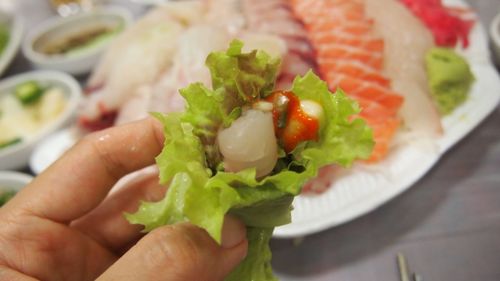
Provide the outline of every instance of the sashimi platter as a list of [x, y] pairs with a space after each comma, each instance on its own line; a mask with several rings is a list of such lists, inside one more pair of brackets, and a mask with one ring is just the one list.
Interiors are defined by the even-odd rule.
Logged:
[[[369, 151], [357, 153], [353, 163], [342, 158], [346, 152], [333, 150], [339, 160], [320, 168], [316, 175], [304, 185], [300, 194], [294, 198], [290, 224], [276, 227], [274, 237], [296, 237], [315, 233], [346, 222], [369, 212], [406, 190], [429, 171], [446, 151], [470, 132], [497, 107], [500, 96], [500, 79], [490, 61], [485, 32], [474, 12], [461, 0], [209, 0], [205, 1], [173, 1], [155, 7], [115, 39], [94, 70], [86, 85], [86, 99], [79, 114], [78, 126], [90, 132], [144, 118], [152, 112], [168, 113], [185, 111], [185, 99], [195, 89], [188, 85], [198, 82], [215, 90], [222, 81], [214, 79], [214, 62], [225, 58], [220, 52], [235, 53], [238, 46], [245, 52], [261, 50], [278, 61], [276, 82], [264, 84], [267, 90], [300, 89], [314, 83], [313, 74], [325, 82], [330, 93], [342, 92], [352, 101], [356, 110], [351, 117], [370, 129], [372, 144]], [[287, 153], [305, 148], [286, 129], [277, 137]], [[253, 107], [274, 109], [267, 100], [294, 99], [284, 92], [279, 92], [261, 103], [253, 103]], [[257, 54], [256, 62], [241, 61], [250, 65], [239, 65], [244, 71], [262, 66], [263, 57]], [[218, 142], [223, 155], [228, 150], [224, 143], [222, 129]], [[241, 164], [241, 159], [231, 164], [224, 162], [226, 171]], [[257, 179], [267, 173], [257, 167]], [[202, 101], [188, 100], [190, 108]], [[352, 139], [361, 142], [360, 134], [355, 136], [352, 129]], [[308, 128], [317, 123], [300, 123]], [[366, 149], [361, 144], [352, 149]], [[250, 111], [242, 116], [250, 118]], [[276, 161], [269, 166], [272, 171]], [[261, 141], [267, 137], [257, 136]]]

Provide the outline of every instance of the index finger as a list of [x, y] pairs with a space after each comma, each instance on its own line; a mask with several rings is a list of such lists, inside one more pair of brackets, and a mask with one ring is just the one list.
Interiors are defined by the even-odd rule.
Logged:
[[143, 120], [93, 133], [85, 137], [66, 153], [28, 186], [15, 198], [18, 204], [11, 204], [21, 206], [23, 210], [38, 216], [61, 222], [68, 222], [80, 217], [93, 209], [104, 199], [111, 188], [119, 179], [128, 173], [153, 164], [155, 156], [159, 154], [163, 146], [163, 132], [161, 124], [152, 118], [148, 118]]

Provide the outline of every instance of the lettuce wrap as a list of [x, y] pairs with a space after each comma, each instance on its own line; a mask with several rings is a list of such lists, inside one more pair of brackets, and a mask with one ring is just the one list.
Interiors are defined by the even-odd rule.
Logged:
[[156, 159], [160, 174], [160, 183], [169, 185], [165, 198], [158, 202], [142, 202], [136, 214], [125, 214], [130, 223], [144, 225], [146, 232], [160, 226], [182, 222], [190, 222], [206, 230], [214, 240], [220, 243], [223, 221], [226, 214], [234, 215], [246, 223], [249, 246], [247, 258], [224, 280], [253, 281], [276, 280], [271, 268], [271, 254], [269, 243], [274, 227], [290, 223], [293, 197], [300, 193], [303, 185], [317, 175], [318, 169], [325, 165], [336, 164], [347, 167], [356, 160], [368, 158], [374, 145], [371, 130], [364, 121], [353, 116], [360, 111], [359, 106], [340, 90], [332, 94], [325, 83], [311, 72], [294, 80], [291, 91], [300, 99], [313, 100], [322, 106], [324, 113], [316, 140], [302, 142], [289, 153], [280, 148], [279, 158], [272, 172], [263, 178], [256, 179], [256, 168], [250, 168], [235, 172], [226, 172], [221, 164], [223, 160], [216, 142], [218, 131], [231, 125], [242, 113], [248, 105], [268, 97], [273, 91], [280, 64], [279, 59], [273, 58], [263, 51], [255, 50], [249, 53], [242, 53], [243, 44], [235, 39], [226, 52], [214, 52], [209, 55], [206, 62], [212, 77], [212, 90], [200, 83], [194, 83], [179, 91], [186, 101], [186, 109], [184, 113], [152, 114], [164, 124], [165, 142], [163, 150]]

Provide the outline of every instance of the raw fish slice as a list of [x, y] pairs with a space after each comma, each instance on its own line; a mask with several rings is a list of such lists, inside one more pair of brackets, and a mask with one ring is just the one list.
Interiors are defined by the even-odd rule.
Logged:
[[327, 81], [329, 85], [334, 85], [334, 87], [338, 87], [345, 91], [350, 97], [361, 97], [377, 103], [385, 107], [387, 111], [395, 115], [403, 103], [403, 99], [401, 96], [385, 87], [382, 87], [376, 84], [352, 77], [340, 74], [331, 74], [333, 77], [327, 77]]
[[80, 113], [81, 117], [85, 119], [87, 123], [102, 117], [103, 113], [110, 111], [116, 111], [129, 97], [133, 96], [138, 87], [145, 84], [153, 83], [164, 68], [170, 67], [175, 51], [175, 40], [184, 28], [182, 24], [175, 21], [167, 8], [162, 8], [153, 12], [137, 25], [126, 31], [112, 44], [89, 81], [89, 87], [99, 86], [100, 95], [86, 101]]
[[178, 49], [181, 50], [177, 56], [173, 67], [166, 71], [162, 76], [152, 87], [152, 95], [148, 110], [150, 112], [161, 112], [165, 113], [174, 112], [179, 112], [184, 109], [185, 101], [179, 93], [179, 89], [184, 87], [193, 82], [200, 82], [208, 86], [211, 84], [209, 72], [203, 66], [207, 55], [211, 49], [216, 50], [221, 50], [226, 47], [220, 45], [230, 40], [224, 29], [219, 29], [208, 26], [198, 26], [188, 30], [179, 41]]
[[[207, 13], [202, 17], [205, 22], [211, 24], [209, 25], [217, 26], [224, 29], [227, 32], [232, 35], [237, 35], [245, 26], [245, 18], [242, 13], [241, 8], [241, 0], [209, 0], [205, 1], [193, 1], [196, 2], [206, 3], [207, 7]], [[185, 1], [180, 1], [181, 3], [185, 3]]]
[[349, 60], [345, 59], [331, 60], [325, 60], [321, 61], [323, 62], [321, 66], [320, 67], [321, 73], [327, 74], [324, 76], [327, 76], [329, 71], [335, 72], [338, 68], [343, 67], [354, 67], [360, 69], [364, 72], [369, 73], [377, 73], [387, 78], [388, 77], [381, 73], [381, 69], [379, 68], [375, 68], [367, 64], [362, 62]]
[[329, 75], [333, 77], [338, 73], [344, 75], [357, 78], [366, 81], [373, 82], [381, 86], [386, 87], [390, 87], [390, 80], [378, 71], [374, 71], [373, 68], [365, 67], [350, 63], [338, 63], [332, 64], [330, 68], [319, 68], [324, 72], [329, 72]]
[[142, 118], [148, 115], [148, 112], [160, 112], [167, 113], [177, 111], [182, 111], [184, 108], [184, 100], [180, 95], [178, 89], [182, 88], [193, 82], [200, 82], [208, 86], [211, 84], [209, 72], [205, 66], [205, 60], [209, 52], [223, 50], [231, 39], [229, 35], [224, 30], [208, 25], [194, 25], [186, 30], [178, 39], [176, 47], [177, 51], [174, 59], [173, 66], [167, 70], [157, 82], [151, 85], [145, 85], [139, 88], [133, 98], [130, 98], [125, 105], [121, 107], [116, 124], [121, 124], [131, 122]]
[[374, 28], [374, 21], [365, 16], [363, 1], [335, 0], [328, 1], [316, 0], [291, 0], [294, 5], [294, 10], [304, 22], [309, 33], [309, 37], [317, 55], [318, 67], [322, 76], [333, 90], [339, 86], [351, 97], [358, 101], [362, 110], [359, 116], [372, 126], [376, 143], [370, 161], [377, 161], [386, 155], [392, 140], [401, 122], [397, 114], [404, 99], [390, 88], [391, 82], [383, 73], [385, 44], [378, 36]]
[[382, 54], [383, 48], [379, 48], [377, 45], [375, 48], [369, 49], [373, 46], [353, 46], [338, 44], [325, 44], [317, 47], [316, 51], [318, 55], [323, 58], [345, 58], [363, 61], [373, 59], [380, 59], [380, 65], [384, 64], [383, 63], [383, 58]]
[[263, 13], [271, 11], [275, 11], [281, 9], [285, 9], [290, 11], [291, 9], [287, 0], [266, 0], [264, 1], [246, 0], [241, 1], [241, 2], [243, 9], [243, 10], [247, 10], [258, 13]]
[[356, 36], [360, 36], [373, 35], [373, 25], [369, 22], [348, 22], [339, 24], [338, 22], [334, 22], [326, 23], [322, 22], [321, 25], [311, 25], [307, 27], [308, 31], [314, 34], [323, 32], [330, 33], [334, 32], [337, 33], [344, 33], [351, 34]]
[[330, 64], [335, 64], [337, 60], [347, 61], [348, 60], [352, 61], [354, 63], [363, 63], [370, 67], [374, 69], [382, 69], [384, 62], [383, 58], [381, 57], [372, 57], [368, 56], [358, 57], [357, 58], [353, 55], [354, 56], [347, 57], [347, 56], [335, 58], [336, 57], [331, 57], [325, 58], [318, 56], [317, 63], [318, 61], [318, 65], [326, 65], [325, 68], [326, 70]]
[[305, 60], [316, 62], [314, 61], [315, 57], [315, 54], [313, 49], [310, 43], [305, 38], [292, 36], [281, 36], [281, 37], [285, 42], [289, 51], [298, 54]]
[[272, 56], [281, 58], [285, 57], [289, 50], [288, 47], [288, 42], [281, 37], [276, 35], [267, 34], [252, 32], [244, 31], [239, 34], [238, 38], [244, 42], [243, 52], [250, 52], [255, 49], [263, 50]]
[[327, 190], [332, 185], [335, 180], [337, 176], [337, 172], [341, 169], [336, 165], [328, 165], [319, 169], [317, 177], [311, 180], [305, 184], [302, 190], [303, 193], [315, 193], [317, 194], [322, 193]]
[[294, 77], [298, 75], [303, 75], [308, 72], [311, 68], [311, 65], [305, 61], [299, 56], [295, 54], [291, 53], [289, 53], [284, 59], [282, 63], [281, 69], [281, 73], [290, 75]]
[[374, 148], [370, 157], [367, 161], [370, 162], [376, 162], [381, 160], [388, 152], [390, 148], [393, 139], [400, 125], [400, 120], [394, 118], [381, 121], [377, 121], [367, 117], [360, 115], [367, 123], [373, 130], [373, 135], [375, 143]]
[[181, 20], [186, 24], [196, 22], [199, 18], [204, 6], [196, 2], [182, 3], [183, 5], [179, 3], [171, 2], [160, 8], [155, 9], [127, 28], [127, 30], [114, 39], [107, 51], [94, 70], [85, 87], [90, 88], [100, 87], [107, 81], [109, 76], [113, 70], [116, 62], [124, 59], [122, 47], [126, 46], [131, 42], [137, 41], [145, 31], [151, 29], [156, 30], [158, 27], [168, 23], [173, 22], [172, 28], [176, 28], [176, 23]]
[[242, 13], [247, 17], [247, 30], [250, 31], [275, 35], [280, 37], [285, 43], [288, 51], [282, 58], [281, 72], [276, 86], [288, 88], [296, 75], [304, 75], [311, 69], [315, 69], [316, 65], [314, 59], [315, 55], [314, 50], [309, 42], [306, 30], [301, 22], [297, 20], [287, 0], [241, 0]]
[[381, 160], [387, 153], [391, 145], [391, 141], [396, 133], [401, 122], [400, 120], [394, 113], [387, 111], [385, 107], [371, 101], [362, 97], [355, 97], [355, 98], [360, 106], [361, 110], [359, 117], [363, 118], [373, 130], [373, 134], [375, 142], [375, 146], [371, 156], [368, 160], [368, 162], [375, 162]]
[[384, 41], [379, 38], [369, 38], [357, 36], [353, 36], [349, 34], [345, 34], [328, 32], [329, 33], [321, 33], [311, 37], [311, 39], [314, 43], [318, 45], [329, 44], [334, 44], [355, 46], [364, 49], [368, 49], [372, 50], [383, 51], [384, 47]]
[[303, 26], [299, 23], [295, 21], [287, 21], [282, 20], [278, 21], [261, 21], [255, 24], [252, 29], [266, 33], [268, 33], [285, 36], [298, 36], [306, 38], [307, 34]]
[[405, 99], [401, 112], [405, 125], [411, 134], [422, 137], [435, 138], [442, 133], [442, 129], [439, 115], [429, 95], [427, 87], [427, 78], [424, 66], [424, 60], [427, 50], [434, 46], [432, 35], [412, 13], [396, 0], [365, 0], [367, 14], [374, 18], [375, 22], [374, 26], [384, 39], [386, 47], [384, 52], [385, 60], [384, 68], [388, 76], [392, 81], [392, 86], [394, 90], [401, 93]]

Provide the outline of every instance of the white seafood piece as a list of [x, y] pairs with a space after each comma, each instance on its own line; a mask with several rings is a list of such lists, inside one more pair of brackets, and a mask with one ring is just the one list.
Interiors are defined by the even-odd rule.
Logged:
[[151, 86], [147, 85], [138, 88], [135, 94], [126, 101], [121, 107], [119, 111], [116, 119], [114, 123], [115, 125], [119, 125], [142, 119], [148, 116], [148, 111], [151, 100], [152, 95]]
[[125, 32], [113, 42], [90, 79], [88, 84], [89, 88], [99, 87], [100, 96], [92, 97], [85, 104], [81, 113], [81, 117], [90, 120], [98, 119], [103, 110], [110, 111], [119, 109], [129, 98], [133, 97], [141, 86], [153, 84], [158, 79], [159, 75], [172, 65], [174, 55], [176, 51], [177, 39], [185, 29], [186, 24], [191, 24], [187, 21], [193, 17], [192, 12], [188, 13], [179, 8], [172, 10], [167, 6], [156, 9]]
[[274, 130], [272, 113], [251, 109], [244, 112], [242, 116], [233, 122], [231, 126], [220, 131], [217, 138], [218, 145], [224, 160], [224, 167], [226, 171], [233, 172], [237, 172], [249, 168], [256, 168], [256, 175], [258, 179], [270, 173], [275, 166], [278, 158], [278, 148]]
[[241, 32], [238, 38], [244, 42], [243, 52], [248, 52], [256, 49], [266, 51], [270, 56], [275, 57], [283, 58], [287, 54], [288, 50], [287, 46], [285, 41], [279, 37], [274, 35], [254, 32]]
[[233, 35], [237, 34], [244, 27], [246, 22], [244, 17], [241, 12], [241, 0], [207, 0], [208, 10], [205, 16], [204, 20], [209, 23], [226, 29], [226, 31]]
[[392, 89], [404, 96], [405, 100], [400, 112], [403, 118], [405, 127], [409, 129], [409, 135], [427, 138], [434, 138], [443, 133], [439, 115], [430, 96], [427, 81], [424, 59], [427, 51], [434, 46], [432, 35], [424, 26], [409, 10], [396, 0], [365, 0], [367, 15], [373, 18], [375, 22], [374, 26], [384, 39], [385, 43], [384, 57], [385, 61], [384, 67], [387, 75], [392, 81]]
[[223, 29], [208, 25], [195, 25], [188, 29], [179, 39], [173, 67], [163, 74], [160, 80], [153, 86], [153, 94], [149, 110], [152, 111], [168, 113], [168, 112], [181, 111], [184, 109], [184, 100], [179, 93], [179, 89], [183, 88], [194, 82], [200, 82], [210, 88], [211, 84], [211, 79], [209, 71], [205, 65], [206, 58], [210, 52], [224, 50], [227, 46], [231, 38], [227, 32]]
[[187, 86], [191, 83], [200, 82], [210, 88], [210, 74], [208, 70], [205, 66], [205, 61], [208, 54], [213, 51], [219, 51], [225, 49], [230, 40], [229, 35], [222, 29], [207, 25], [196, 25], [189, 28], [181, 35], [177, 41], [176, 50], [172, 67], [167, 69], [154, 83], [141, 86], [127, 101], [120, 109], [115, 125], [137, 120], [143, 118], [148, 115], [148, 112], [157, 112], [166, 113], [183, 111], [185, 103], [179, 93], [179, 89]]

